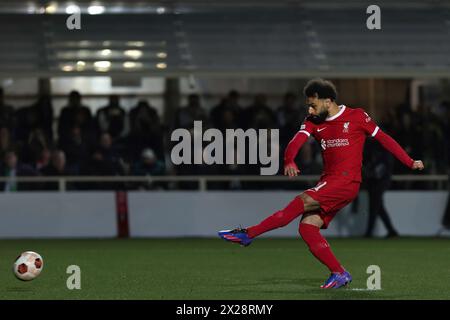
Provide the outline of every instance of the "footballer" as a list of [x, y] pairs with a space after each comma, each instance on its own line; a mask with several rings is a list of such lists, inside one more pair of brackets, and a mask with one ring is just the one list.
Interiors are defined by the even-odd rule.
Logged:
[[323, 172], [316, 186], [303, 192], [292, 200], [285, 208], [274, 213], [256, 225], [245, 228], [219, 231], [219, 235], [222, 239], [245, 246], [250, 245], [255, 238], [264, 233], [287, 225], [296, 218], [300, 216], [299, 233], [313, 255], [330, 270], [331, 274], [321, 287], [326, 289], [344, 287], [352, 281], [352, 276], [341, 264], [333, 253], [328, 242], [320, 233], [320, 229], [326, 229], [337, 213], [356, 198], [361, 184], [361, 172], [364, 142], [367, 136], [374, 138], [387, 150], [393, 154], [399, 161], [412, 170], [423, 170], [424, 166], [421, 160], [413, 160], [394, 139], [380, 129], [365, 111], [360, 108], [352, 108], [336, 103], [337, 92], [335, 86], [329, 81], [321, 79], [313, 79], [308, 82], [304, 89], [308, 110], [308, 114], [299, 130], [287, 146], [284, 156], [284, 174], [290, 177], [297, 176], [300, 172], [294, 161], [298, 151], [311, 135], [320, 144], [323, 158]]

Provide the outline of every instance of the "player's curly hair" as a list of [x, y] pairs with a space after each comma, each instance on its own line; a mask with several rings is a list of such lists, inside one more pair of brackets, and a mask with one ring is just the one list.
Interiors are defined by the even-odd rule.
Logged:
[[303, 92], [306, 97], [314, 97], [317, 93], [318, 99], [325, 99], [329, 98], [330, 100], [335, 101], [337, 97], [337, 92], [336, 88], [332, 82], [330, 81], [319, 78], [316, 78], [309, 81], [304, 87]]

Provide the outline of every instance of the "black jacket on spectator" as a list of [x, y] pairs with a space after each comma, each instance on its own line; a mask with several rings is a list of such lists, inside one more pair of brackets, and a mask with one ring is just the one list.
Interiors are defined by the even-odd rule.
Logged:
[[163, 128], [157, 111], [145, 101], [140, 101], [137, 106], [130, 110], [129, 118], [130, 120], [130, 133], [125, 138], [121, 139], [118, 143], [124, 146], [124, 149], [131, 161], [135, 162], [139, 160], [142, 152], [144, 149], [149, 148], [153, 150], [159, 159], [164, 159]]
[[4, 96], [4, 92], [3, 88], [0, 87], [0, 127], [7, 127], [12, 134], [16, 133], [13, 131], [16, 127], [15, 116], [15, 112], [13, 107], [6, 104], [5, 105]]
[[99, 133], [100, 132], [108, 132], [112, 137], [114, 139], [118, 138], [123, 132], [125, 127], [125, 121], [126, 115], [125, 111], [118, 103], [118, 98], [114, 99], [111, 99], [110, 104], [104, 107], [99, 109], [96, 115], [96, 120]]
[[3, 127], [7, 127], [10, 131], [10, 132], [14, 133], [14, 131], [13, 131], [16, 127], [15, 122], [16, 124], [16, 118], [14, 108], [8, 105], [5, 105], [0, 102], [0, 126]]
[[85, 165], [89, 158], [91, 151], [91, 141], [86, 139], [87, 138], [83, 136], [79, 127], [76, 127], [71, 130], [70, 135], [67, 140], [63, 143], [59, 142], [58, 147], [63, 150], [66, 156], [67, 160], [67, 165], [70, 171], [74, 172], [75, 174], [79, 174], [82, 167]]
[[17, 111], [16, 116], [17, 120], [16, 137], [19, 140], [26, 142], [33, 131], [38, 130], [42, 131], [48, 141], [52, 141], [53, 137], [52, 125], [53, 123], [53, 109], [50, 97], [47, 95], [41, 95], [38, 101], [31, 106], [22, 108]]
[[218, 129], [223, 132], [227, 129], [235, 129], [241, 127], [240, 118], [242, 113], [242, 109], [240, 106], [232, 104], [229, 99], [225, 98], [216, 106], [211, 110], [210, 115], [210, 119], [213, 127]]
[[257, 95], [253, 104], [245, 109], [243, 114], [247, 128], [262, 129], [267, 129], [274, 128], [276, 123], [276, 117], [274, 112], [266, 103], [266, 97], [263, 95]]
[[207, 117], [205, 110], [202, 107], [200, 103], [200, 97], [196, 94], [190, 94], [188, 98], [188, 102], [187, 106], [178, 108], [175, 113], [175, 117], [174, 128], [181, 128], [190, 129], [194, 127], [194, 121], [202, 121], [204, 127], [206, 127]]
[[95, 134], [94, 124], [91, 112], [89, 108], [85, 106], [67, 106], [62, 109], [58, 124], [58, 128], [59, 140], [63, 145], [69, 138], [71, 129], [75, 127], [80, 127], [83, 135], [87, 139], [92, 139]]

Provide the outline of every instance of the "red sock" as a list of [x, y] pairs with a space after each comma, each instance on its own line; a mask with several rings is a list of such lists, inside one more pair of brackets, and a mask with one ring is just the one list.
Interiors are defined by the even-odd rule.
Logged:
[[324, 237], [320, 233], [320, 229], [316, 226], [304, 223], [300, 223], [299, 232], [305, 242], [308, 246], [312, 254], [321, 262], [328, 267], [331, 272], [338, 273], [344, 272], [344, 269], [334, 255], [328, 243]]
[[287, 207], [282, 210], [276, 212], [267, 218], [257, 225], [247, 228], [247, 233], [250, 238], [253, 238], [261, 234], [269, 231], [274, 229], [282, 227], [288, 224], [294, 219], [300, 215], [304, 212], [304, 204], [302, 199], [298, 196], [288, 204]]

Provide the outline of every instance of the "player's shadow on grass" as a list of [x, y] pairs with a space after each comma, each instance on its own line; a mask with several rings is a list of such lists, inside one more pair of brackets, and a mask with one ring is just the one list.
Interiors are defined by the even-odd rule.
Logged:
[[325, 280], [321, 278], [307, 277], [296, 277], [294, 278], [264, 278], [255, 283], [249, 284], [245, 284], [245, 288], [240, 291], [245, 291], [245, 289], [250, 289], [247, 291], [252, 292], [256, 289], [261, 293], [273, 295], [290, 296], [294, 294], [293, 298], [296, 298], [299, 294], [301, 298], [312, 299], [352, 299], [361, 300], [384, 299], [398, 299], [407, 298], [407, 295], [400, 297], [398, 295], [390, 294], [382, 289], [381, 291], [375, 290], [351, 290], [359, 287], [355, 284], [350, 284], [348, 287], [339, 289], [321, 289], [320, 286]]
[[26, 293], [33, 292], [35, 291], [31, 288], [23, 287], [8, 287], [3, 290], [6, 292], [13, 292], [20, 293], [24, 292]]
[[[240, 290], [241, 292], [246, 291], [251, 292], [255, 292], [255, 290], [262, 293], [275, 294], [295, 294], [301, 292], [306, 292], [313, 291], [319, 289], [319, 285], [323, 283], [323, 279], [319, 278], [263, 278], [251, 283], [243, 283]], [[240, 285], [232, 284], [234, 289]]]
[[296, 278], [265, 278], [260, 281], [265, 283], [280, 284], [285, 284], [296, 285], [304, 287], [317, 288], [324, 282], [324, 278], [314, 277], [307, 277], [303, 278], [299, 277], [294, 277]]

